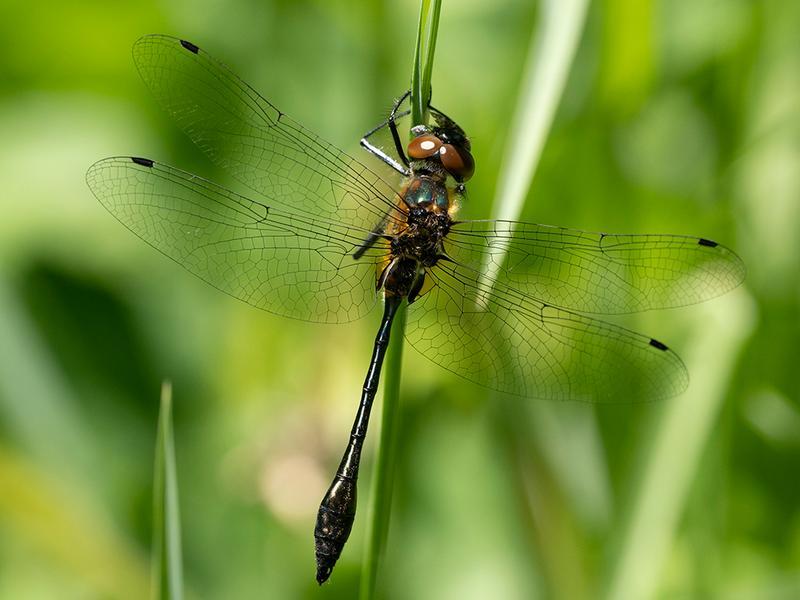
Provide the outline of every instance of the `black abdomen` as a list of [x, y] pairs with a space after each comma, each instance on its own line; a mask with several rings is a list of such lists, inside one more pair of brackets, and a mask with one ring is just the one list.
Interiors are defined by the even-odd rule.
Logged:
[[319, 584], [324, 583], [330, 575], [350, 534], [356, 511], [356, 482], [343, 476], [337, 475], [321, 503], [314, 532], [315, 542], [315, 552], [317, 567], [316, 579]]

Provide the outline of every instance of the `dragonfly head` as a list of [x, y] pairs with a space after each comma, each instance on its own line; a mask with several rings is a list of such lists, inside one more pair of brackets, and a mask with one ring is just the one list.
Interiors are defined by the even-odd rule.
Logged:
[[457, 183], [462, 184], [474, 175], [475, 163], [470, 151], [472, 146], [463, 130], [451, 120], [443, 115], [433, 113], [437, 123], [434, 127], [422, 126], [416, 126], [411, 130], [414, 137], [408, 145], [407, 152], [410, 158], [435, 164], [455, 179]]

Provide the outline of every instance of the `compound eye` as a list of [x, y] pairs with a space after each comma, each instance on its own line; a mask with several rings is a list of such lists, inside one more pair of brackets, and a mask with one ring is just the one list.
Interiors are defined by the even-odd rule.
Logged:
[[415, 138], [408, 144], [407, 151], [410, 158], [415, 159], [425, 159], [435, 155], [439, 151], [442, 146], [441, 140], [436, 136], [429, 134], [425, 134]]
[[459, 182], [467, 181], [474, 174], [475, 166], [474, 160], [470, 152], [462, 148], [449, 144], [443, 144], [439, 150], [440, 160], [445, 169]]

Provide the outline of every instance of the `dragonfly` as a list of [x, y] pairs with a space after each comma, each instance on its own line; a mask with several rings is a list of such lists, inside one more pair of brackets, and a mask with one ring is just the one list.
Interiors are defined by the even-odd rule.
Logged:
[[[211, 285], [255, 307], [285, 317], [321, 323], [352, 323], [383, 303], [383, 312], [350, 437], [337, 471], [321, 503], [314, 532], [318, 583], [326, 582], [340, 556], [355, 519], [358, 475], [362, 449], [394, 318], [403, 301], [408, 304], [406, 341], [426, 359], [478, 385], [520, 397], [598, 402], [668, 399], [688, 387], [688, 374], [680, 358], [664, 343], [597, 317], [688, 305], [713, 298], [738, 286], [744, 277], [744, 264], [732, 250], [707, 238], [665, 234], [609, 234], [521, 222], [457, 219], [475, 163], [467, 134], [449, 117], [430, 105], [432, 124], [411, 128], [410, 142], [404, 146], [397, 130], [407, 93], [396, 102], [388, 118], [361, 138], [361, 146], [376, 158], [373, 169], [292, 120], [221, 63], [191, 42], [162, 35], [148, 35], [135, 42], [132, 55], [141, 78], [181, 129], [211, 159], [246, 189], [245, 194], [146, 157], [122, 156], [100, 160], [87, 171], [87, 184], [103, 206], [134, 234]], [[373, 141], [374, 132], [390, 130], [394, 156]]]

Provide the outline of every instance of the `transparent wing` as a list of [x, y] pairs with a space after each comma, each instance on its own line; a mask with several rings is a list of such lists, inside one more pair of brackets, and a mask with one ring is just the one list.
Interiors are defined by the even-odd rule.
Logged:
[[184, 131], [214, 162], [227, 169], [237, 180], [268, 199], [271, 205], [328, 217], [336, 215], [336, 220], [358, 227], [370, 228], [387, 218], [398, 218], [397, 195], [393, 187], [363, 165], [332, 145], [325, 142], [281, 112], [222, 64], [191, 43], [163, 35], [150, 35], [140, 38], [133, 46], [133, 57], [140, 75], [160, 103]]
[[376, 265], [387, 251], [386, 242], [380, 238], [357, 262], [351, 255], [370, 232], [299, 211], [287, 212], [247, 198], [191, 174], [141, 158], [121, 157], [102, 160], [91, 167], [87, 174], [87, 184], [106, 209], [135, 234], [190, 271], [219, 289], [254, 306], [280, 315], [318, 322], [336, 323], [357, 319], [370, 310], [376, 301]]
[[427, 273], [435, 282], [430, 291], [409, 308], [407, 340], [429, 360], [473, 382], [499, 391], [521, 396], [547, 399], [607, 402], [624, 402], [662, 399], [679, 393], [688, 385], [688, 375], [679, 357], [660, 342], [608, 323], [546, 304], [497, 282], [491, 290], [481, 281], [479, 272], [447, 261], [441, 261]]
[[552, 226], [504, 221], [462, 221], [453, 226], [445, 242], [446, 253], [455, 261], [477, 269], [496, 269], [497, 281], [519, 290], [526, 295], [560, 307], [587, 313], [620, 314], [693, 304], [721, 295], [740, 284], [744, 280], [745, 269], [741, 259], [726, 247], [702, 238], [672, 235], [624, 235], [589, 232]]

